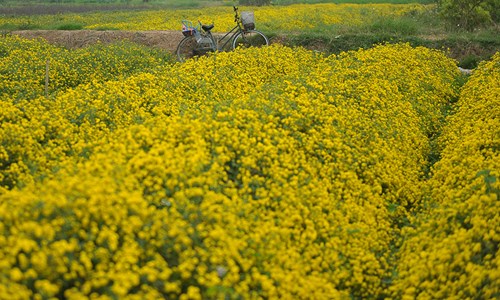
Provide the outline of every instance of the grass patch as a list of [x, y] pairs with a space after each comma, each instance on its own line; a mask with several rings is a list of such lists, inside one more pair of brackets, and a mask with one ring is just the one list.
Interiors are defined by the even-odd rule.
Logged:
[[24, 24], [20, 24], [17, 28], [19, 30], [31, 30], [40, 29], [40, 26], [36, 25], [37, 24], [27, 23], [22, 23]]
[[6, 23], [8, 24], [4, 24], [0, 25], [0, 30], [4, 31], [9, 32], [13, 30], [17, 30], [18, 28], [18, 26], [17, 25]]
[[399, 36], [412, 35], [418, 34], [420, 30], [421, 25], [415, 20], [410, 18], [380, 18], [375, 21], [367, 26], [367, 30], [374, 33], [395, 35]]
[[483, 59], [483, 58], [477, 55], [471, 54], [469, 54], [462, 58], [459, 64], [460, 67], [467, 69], [472, 69], [476, 67]]
[[71, 23], [67, 24], [58, 25], [57, 30], [80, 30], [84, 28], [85, 27], [81, 24], [74, 23]]

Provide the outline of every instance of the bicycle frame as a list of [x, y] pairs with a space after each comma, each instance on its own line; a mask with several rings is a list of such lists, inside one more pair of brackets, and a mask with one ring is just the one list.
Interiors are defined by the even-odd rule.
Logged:
[[[238, 8], [234, 6], [233, 5], [233, 9], [235, 13], [235, 18], [236, 26], [235, 26], [228, 32], [218, 40], [215, 39], [211, 31], [211, 30], [205, 32], [205, 34], [209, 36], [209, 37], [212, 41], [215, 48], [212, 50], [216, 51], [215, 50], [221, 51], [240, 33], [245, 31], [242, 27], [240, 17], [238, 13]], [[220, 41], [224, 41], [226, 38], [226, 41], [220, 47]], [[201, 28], [201, 22], [199, 22]]]
[[[225, 48], [242, 30], [239, 24], [234, 27], [228, 32], [223, 36], [221, 37], [219, 41], [215, 40], [211, 32], [209, 33], [214, 43], [219, 51]], [[225, 39], [225, 41], [221, 46], [220, 41], [224, 41]]]

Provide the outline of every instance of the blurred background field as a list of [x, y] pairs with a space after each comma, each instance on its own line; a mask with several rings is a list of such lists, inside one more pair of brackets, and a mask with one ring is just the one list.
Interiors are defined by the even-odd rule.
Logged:
[[[498, 18], [494, 13], [490, 14], [491, 22], [487, 22], [471, 31], [443, 20], [435, 2], [427, 0], [418, 1], [398, 0], [374, 1], [357, 0], [335, 1], [271, 1], [271, 5], [263, 6], [254, 6], [242, 5], [241, 9], [254, 10], [256, 15], [257, 28], [271, 37], [273, 42], [278, 42], [290, 46], [301, 46], [329, 54], [362, 48], [368, 48], [376, 44], [391, 42], [408, 42], [414, 46], [421, 46], [448, 51], [449, 55], [458, 60], [461, 67], [474, 68], [481, 61], [489, 58], [500, 49], [500, 29], [493, 19]], [[5, 0], [0, 2], [0, 31], [5, 32], [16, 30], [80, 30], [84, 29], [99, 30], [130, 30], [134, 31], [169, 30], [179, 30], [181, 19], [200, 20], [205, 23], [214, 23], [216, 32], [228, 30], [233, 24], [231, 5], [242, 3], [254, 3], [259, 1], [161, 1], [157, 0], [141, 1], [137, 0], [123, 1], [87, 1], [83, 0], [55, 1], [19, 1]]]
[[[235, 1], [227, 0], [29, 0], [25, 1], [13, 0], [2, 0], [0, 2], [5, 12], [7, 7], [12, 9], [13, 12], [15, 8], [28, 7], [42, 7], [54, 9], [58, 7], [63, 8], [67, 8], [68, 10], [75, 9], [79, 6], [88, 10], [97, 8], [110, 7], [117, 9], [159, 7], [171, 8], [180, 7], [194, 7], [244, 5], [259, 3], [259, 0], [254, 1], [252, 0]], [[335, 1], [329, 0], [274, 0], [268, 2], [272, 5], [311, 4], [326, 3], [334, 3], [338, 4], [345, 3], [371, 4], [378, 3], [407, 4], [414, 3], [430, 4], [434, 2], [431, 0], [339, 0]], [[31, 9], [34, 13], [37, 10]]]

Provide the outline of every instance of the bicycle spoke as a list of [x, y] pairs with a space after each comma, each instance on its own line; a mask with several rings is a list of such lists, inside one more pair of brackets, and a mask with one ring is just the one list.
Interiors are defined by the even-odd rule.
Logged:
[[194, 37], [185, 37], [179, 44], [176, 52], [178, 60], [182, 62], [186, 60], [187, 59], [191, 58], [196, 55], [196, 49], [198, 45]]
[[247, 30], [249, 31], [244, 31], [237, 36], [236, 36], [234, 41], [233, 44], [233, 48], [239, 48], [258, 47], [267, 46], [269, 43], [267, 37], [265, 37], [265, 35], [258, 31], [254, 30]]

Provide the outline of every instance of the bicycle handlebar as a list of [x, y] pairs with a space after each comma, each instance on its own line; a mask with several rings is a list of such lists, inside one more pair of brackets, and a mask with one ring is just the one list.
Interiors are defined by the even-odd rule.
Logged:
[[233, 6], [233, 9], [235, 13], [235, 22], [238, 22], [239, 20], [238, 12], [238, 8], [237, 6]]

